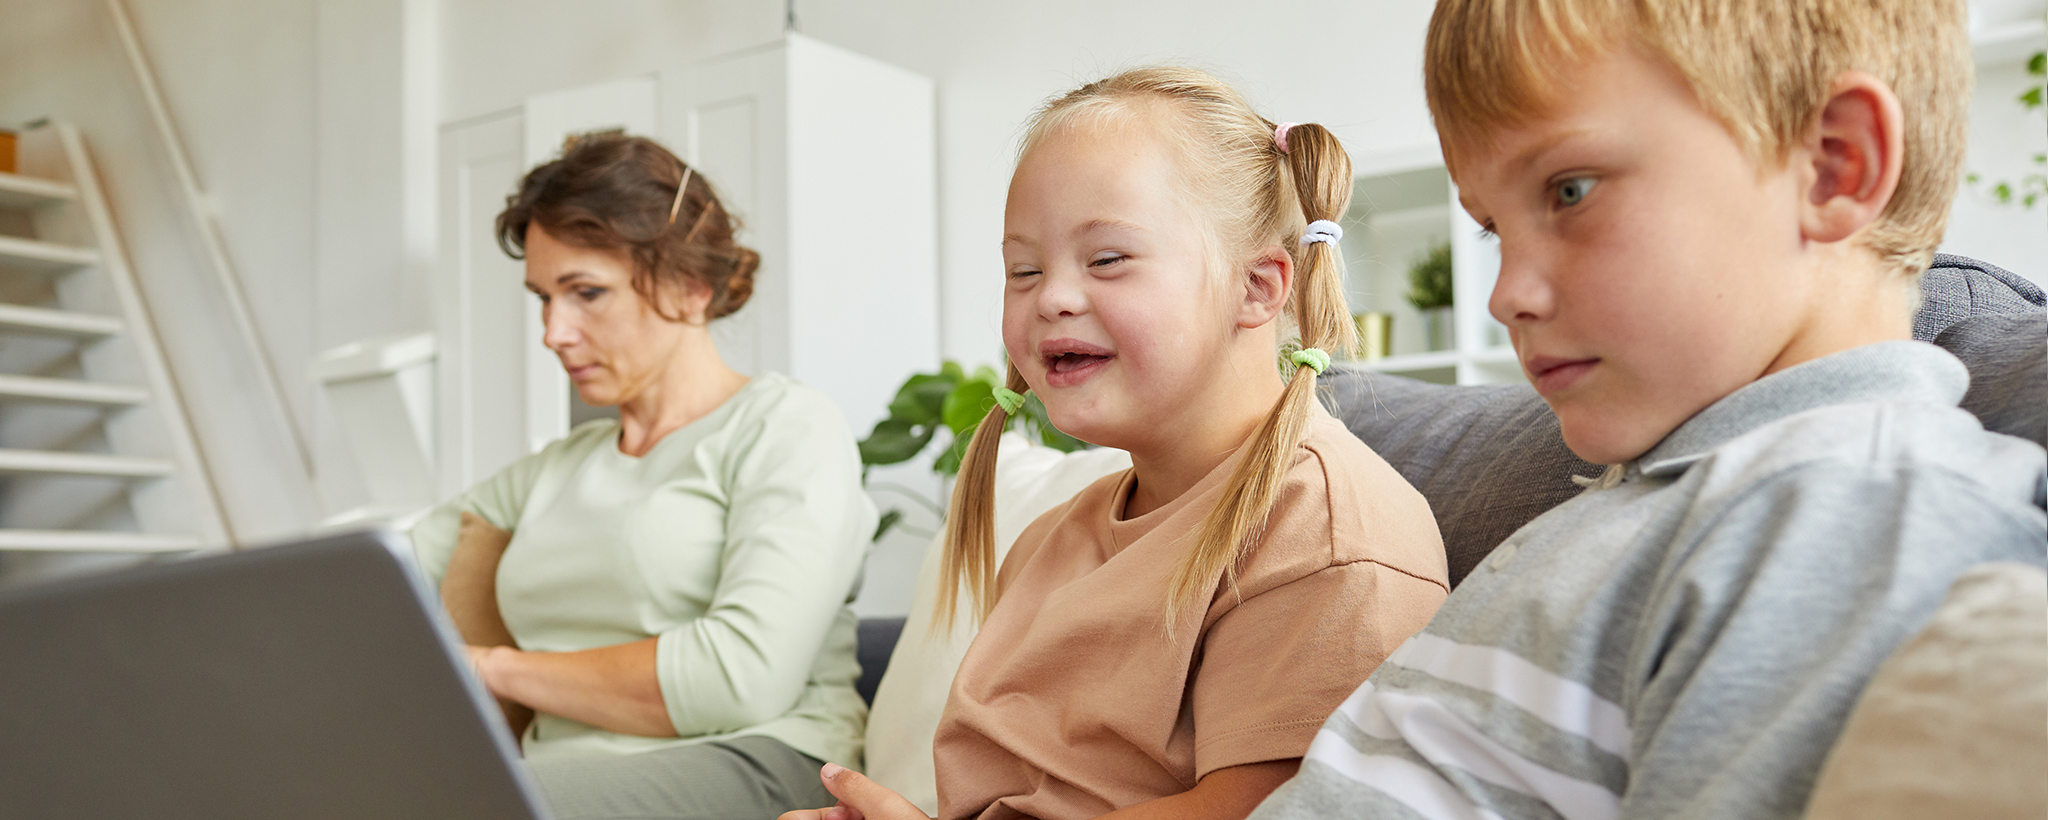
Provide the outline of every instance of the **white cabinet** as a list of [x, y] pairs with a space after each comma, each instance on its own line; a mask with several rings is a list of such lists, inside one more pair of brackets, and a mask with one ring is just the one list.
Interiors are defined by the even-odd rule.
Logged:
[[443, 128], [438, 331], [442, 351], [439, 490], [445, 498], [564, 433], [572, 423], [595, 414], [576, 400], [554, 356], [541, 345], [537, 307], [521, 286], [521, 267], [497, 250], [491, 223], [526, 169], [557, 154], [566, 135], [616, 128], [655, 138], [701, 171], [744, 224], [738, 239], [762, 255], [752, 298], [742, 310], [712, 324], [727, 363], [744, 373], [782, 372], [831, 396], [858, 436], [884, 415], [896, 388], [913, 372], [932, 369], [938, 362], [934, 87], [929, 79], [793, 33], [775, 43], [646, 75], [535, 96], [521, 108]]
[[[1347, 233], [1342, 243], [1352, 312], [1381, 311], [1392, 315], [1391, 356], [1361, 363], [1368, 368], [1443, 383], [1476, 384], [1520, 382], [1523, 378], [1504, 328], [1487, 313], [1487, 302], [1499, 268], [1497, 243], [1481, 236], [1481, 229], [1456, 203], [1456, 193], [1435, 146], [1427, 146], [1408, 151], [1357, 158], [1352, 206], [1344, 221]], [[1431, 351], [1425, 343], [1422, 315], [1406, 300], [1410, 264], [1441, 242], [1451, 245], [1453, 274], [1452, 345]]]

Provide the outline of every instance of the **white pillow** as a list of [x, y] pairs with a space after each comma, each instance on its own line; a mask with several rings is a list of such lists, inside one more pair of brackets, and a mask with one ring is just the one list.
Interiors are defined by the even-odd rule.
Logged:
[[[955, 673], [976, 632], [967, 600], [960, 601], [951, 635], [937, 635], [933, 623], [944, 534], [931, 544], [922, 562], [911, 612], [874, 697], [866, 732], [867, 776], [907, 797], [930, 815], [937, 809], [932, 743]], [[1024, 527], [1101, 477], [1130, 467], [1130, 458], [1124, 451], [1109, 449], [1084, 450], [1070, 454], [1035, 444], [1021, 434], [1009, 433], [1000, 442], [996, 472], [995, 537], [998, 565]]]
[[1928, 624], [1881, 665], [1858, 702], [1819, 775], [1806, 813], [1808, 820], [1891, 820], [1895, 818], [2042, 818], [2048, 814], [2048, 654], [2048, 576], [2041, 568], [2017, 563], [1978, 565], [1960, 577]]

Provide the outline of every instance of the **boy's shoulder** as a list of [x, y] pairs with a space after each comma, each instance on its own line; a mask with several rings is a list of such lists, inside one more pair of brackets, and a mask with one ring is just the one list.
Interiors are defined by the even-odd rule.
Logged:
[[[2048, 476], [2048, 453], [2031, 441], [1986, 431], [1978, 419], [1957, 405], [1968, 383], [1967, 371], [1947, 352], [1918, 342], [1890, 342], [1849, 351], [1778, 374], [1789, 377], [1769, 384], [1764, 379], [1723, 400], [1696, 419], [1638, 461], [1637, 469], [1648, 479], [1685, 477], [1696, 497], [1694, 506], [1751, 503], [1796, 507], [1833, 493], [1814, 494], [1815, 487], [1914, 487], [1905, 493], [1922, 502], [1953, 494], [1972, 496], [1989, 507], [2023, 511], [2042, 507]], [[1914, 504], [1924, 514], [1939, 511], [1938, 505]], [[1843, 509], [1841, 515], [1868, 515], [1869, 509]], [[1756, 496], [1790, 496], [1776, 501]]]

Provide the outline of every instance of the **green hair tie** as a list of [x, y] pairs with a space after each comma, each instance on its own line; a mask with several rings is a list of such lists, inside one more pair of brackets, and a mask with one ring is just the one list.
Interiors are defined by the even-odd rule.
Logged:
[[1310, 347], [1292, 351], [1287, 358], [1296, 365], [1308, 367], [1314, 370], [1317, 375], [1321, 375], [1329, 366], [1331, 359], [1330, 354], [1319, 348]]
[[996, 403], [1003, 409], [1006, 414], [1014, 415], [1023, 408], [1025, 401], [1025, 395], [1001, 386], [994, 388], [993, 392]]

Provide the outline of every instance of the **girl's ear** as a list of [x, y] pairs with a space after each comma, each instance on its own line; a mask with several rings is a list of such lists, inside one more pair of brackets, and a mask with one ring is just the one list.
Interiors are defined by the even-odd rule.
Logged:
[[1238, 309], [1237, 324], [1240, 328], [1247, 329], [1262, 327], [1272, 322], [1284, 312], [1287, 300], [1292, 292], [1295, 271], [1292, 257], [1280, 245], [1270, 245], [1260, 251], [1242, 275], [1244, 286], [1243, 300]]

